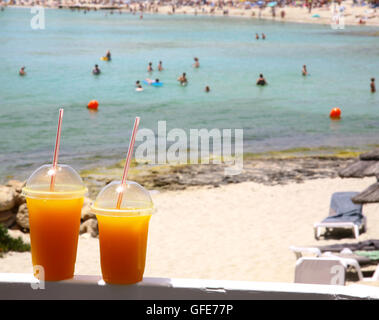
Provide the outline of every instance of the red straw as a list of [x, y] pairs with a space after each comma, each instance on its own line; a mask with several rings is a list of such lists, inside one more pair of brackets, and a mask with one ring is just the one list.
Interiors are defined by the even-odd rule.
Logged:
[[55, 147], [54, 153], [53, 164], [53, 169], [54, 171], [51, 177], [50, 190], [51, 191], [55, 190], [54, 189], [55, 180], [57, 163], [58, 163], [59, 148], [60, 144], [61, 128], [62, 121], [64, 109], [59, 109], [59, 116], [57, 132]]
[[123, 174], [121, 185], [122, 189], [118, 196], [117, 207], [117, 209], [120, 209], [122, 201], [124, 190], [124, 188], [126, 181], [127, 176], [130, 165], [132, 155], [134, 147], [136, 135], [138, 128], [139, 123], [141, 118], [137, 117], [135, 119], [134, 126], [129, 146], [125, 164]]

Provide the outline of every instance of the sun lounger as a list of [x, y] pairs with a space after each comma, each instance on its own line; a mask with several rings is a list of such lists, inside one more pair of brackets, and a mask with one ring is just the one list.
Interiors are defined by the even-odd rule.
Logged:
[[366, 229], [367, 219], [362, 213], [362, 204], [354, 204], [351, 199], [353, 197], [359, 193], [357, 192], [337, 192], [332, 195], [329, 216], [322, 221], [314, 224], [314, 235], [317, 240], [320, 238], [322, 228], [326, 229], [326, 231], [333, 229], [349, 228], [353, 231], [355, 238], [359, 238], [360, 231], [364, 232]]
[[377, 265], [379, 262], [379, 257], [378, 259], [379, 252], [378, 250], [368, 251], [361, 250], [353, 251], [346, 247], [340, 247], [340, 251], [326, 251], [322, 249], [324, 247], [304, 247], [290, 246], [290, 250], [295, 254], [297, 260], [305, 256], [318, 257], [333, 256], [343, 258], [354, 259], [358, 262], [361, 267], [371, 265]]
[[358, 274], [359, 281], [379, 281], [379, 266], [378, 264], [372, 278], [364, 278], [360, 267], [356, 259], [342, 258], [334, 256], [329, 257], [302, 257], [296, 261], [295, 274], [295, 283], [321, 284], [340, 285], [344, 285], [346, 280], [346, 273], [349, 268], [354, 268]]
[[352, 251], [358, 251], [356, 250], [365, 251], [370, 251], [379, 250], [379, 240], [375, 239], [368, 239], [370, 240], [366, 240], [353, 243], [341, 243], [323, 246], [318, 246], [317, 248], [322, 252], [330, 251], [333, 252], [339, 252], [344, 249], [348, 248]]

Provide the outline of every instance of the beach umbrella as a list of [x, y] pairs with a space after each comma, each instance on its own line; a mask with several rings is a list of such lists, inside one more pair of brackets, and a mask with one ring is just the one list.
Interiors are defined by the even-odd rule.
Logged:
[[311, 16], [314, 18], [320, 18], [320, 15], [319, 14], [315, 14]]
[[277, 2], [273, 1], [275, 2], [271, 2], [266, 5], [269, 7], [273, 7], [277, 5]]
[[264, 1], [258, 1], [257, 4], [259, 5], [263, 5], [264, 3]]
[[354, 178], [375, 177], [377, 178], [377, 182], [373, 184], [359, 194], [352, 198], [353, 202], [358, 203], [372, 203], [379, 202], [379, 148], [374, 150], [366, 153], [361, 154], [358, 161], [339, 171], [338, 173], [341, 178]]

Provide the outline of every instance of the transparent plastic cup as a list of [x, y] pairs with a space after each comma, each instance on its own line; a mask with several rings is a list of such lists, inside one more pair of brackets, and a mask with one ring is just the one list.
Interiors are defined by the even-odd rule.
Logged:
[[[145, 263], [149, 222], [154, 209], [153, 203], [151, 198], [149, 192], [136, 182], [130, 181], [126, 181], [123, 189], [121, 181], [114, 181], [103, 188], [100, 192], [91, 208], [93, 213], [97, 216], [99, 231], [100, 252], [102, 276], [104, 281], [111, 284], [130, 284], [140, 282], [143, 278]], [[119, 209], [117, 209], [118, 195], [123, 192], [122, 202]]]
[[[49, 281], [57, 281], [72, 278], [74, 274], [81, 215], [81, 211], [83, 204], [84, 196], [87, 191], [80, 176], [72, 167], [62, 164], [58, 164], [55, 170], [52, 165], [44, 165], [34, 171], [27, 181], [23, 190], [26, 200], [29, 213], [30, 234], [32, 259], [33, 266], [42, 266], [44, 274], [44, 280]], [[54, 175], [54, 188], [51, 190], [51, 182]]]

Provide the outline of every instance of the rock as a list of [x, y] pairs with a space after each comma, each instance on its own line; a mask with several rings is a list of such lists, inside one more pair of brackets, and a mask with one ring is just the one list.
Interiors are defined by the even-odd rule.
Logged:
[[8, 233], [11, 237], [15, 239], [20, 238], [22, 239], [24, 243], [29, 243], [30, 245], [30, 235], [28, 233], [24, 233], [19, 230], [10, 230], [9, 228]]
[[4, 225], [4, 226], [8, 228], [13, 225], [16, 220], [16, 214], [9, 210], [10, 211], [4, 211], [0, 212], [0, 223]]
[[87, 233], [91, 234], [92, 237], [97, 237], [98, 235], [98, 223], [96, 219], [89, 219], [87, 220], [81, 224], [80, 229], [80, 234]]
[[89, 198], [85, 197], [84, 200], [83, 206], [81, 214], [81, 217], [82, 221], [86, 221], [90, 219], [96, 219], [96, 215], [91, 212], [90, 206], [92, 205], [93, 201]]
[[22, 182], [17, 180], [9, 180], [6, 185], [7, 186], [13, 188], [16, 192], [21, 193], [23, 187], [25, 186], [26, 182], [27, 181]]
[[29, 230], [29, 220], [28, 211], [26, 203], [19, 205], [18, 211], [16, 217], [17, 224], [23, 229]]
[[16, 206], [19, 206], [26, 203], [26, 199], [24, 195], [21, 194], [21, 191], [20, 193], [16, 191], [15, 192], [14, 194]]
[[0, 212], [3, 211], [7, 211], [11, 209], [15, 206], [16, 202], [15, 201], [15, 197], [13, 189], [11, 187], [1, 186], [0, 187]]

